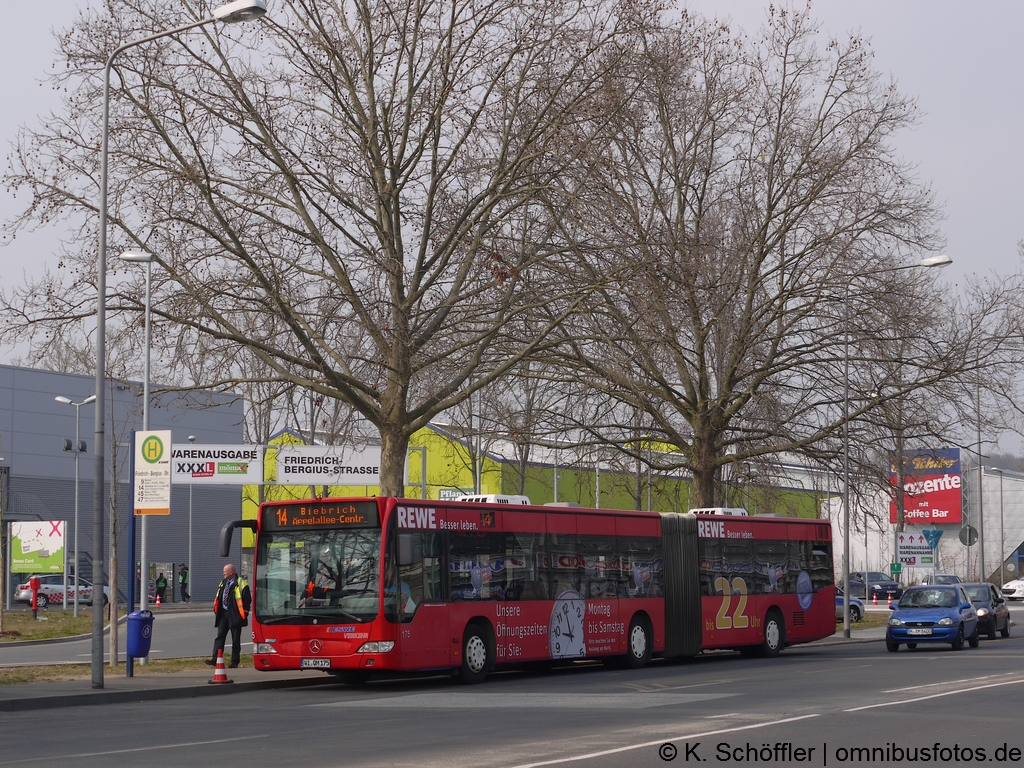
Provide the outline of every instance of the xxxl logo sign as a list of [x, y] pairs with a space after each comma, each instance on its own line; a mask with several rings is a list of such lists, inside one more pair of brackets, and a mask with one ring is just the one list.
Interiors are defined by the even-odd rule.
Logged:
[[212, 477], [215, 473], [215, 462], [178, 462], [175, 471], [180, 474], [189, 474], [194, 477]]

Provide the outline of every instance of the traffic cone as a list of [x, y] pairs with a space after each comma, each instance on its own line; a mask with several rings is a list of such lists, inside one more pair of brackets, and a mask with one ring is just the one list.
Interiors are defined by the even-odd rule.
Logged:
[[233, 681], [228, 678], [223, 657], [223, 651], [222, 649], [218, 651], [214, 679], [207, 681], [211, 684], [221, 684], [232, 683]]
[[892, 596], [890, 592], [887, 596], [887, 607], [891, 608], [892, 604]]
[[161, 604], [161, 602], [160, 596], [159, 592], [156, 596], [155, 606], [160, 608]]
[[873, 607], [878, 605], [877, 597], [877, 593], [872, 593], [872, 603]]

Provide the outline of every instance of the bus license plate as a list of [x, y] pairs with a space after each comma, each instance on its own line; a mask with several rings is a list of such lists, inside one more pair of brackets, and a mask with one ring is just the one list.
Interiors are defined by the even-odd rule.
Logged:
[[301, 668], [330, 668], [331, 664], [330, 659], [322, 658], [312, 658], [310, 659], [301, 659]]
[[908, 635], [932, 635], [932, 628], [912, 628], [908, 630]]

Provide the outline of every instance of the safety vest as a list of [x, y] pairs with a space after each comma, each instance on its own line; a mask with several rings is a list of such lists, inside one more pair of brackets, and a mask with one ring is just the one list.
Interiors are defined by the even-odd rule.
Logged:
[[[246, 618], [246, 613], [242, 597], [242, 592], [244, 588], [248, 587], [248, 583], [240, 576], [237, 576], [234, 591], [235, 602], [239, 614], [244, 621]], [[221, 600], [225, 582], [223, 579], [219, 585], [214, 603], [214, 607], [215, 613], [218, 612], [221, 606]]]

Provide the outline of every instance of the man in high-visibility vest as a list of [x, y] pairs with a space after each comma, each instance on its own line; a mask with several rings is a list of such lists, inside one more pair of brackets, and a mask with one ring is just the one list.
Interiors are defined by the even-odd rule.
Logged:
[[240, 660], [241, 638], [242, 627], [246, 626], [251, 605], [251, 592], [248, 584], [236, 571], [232, 564], [226, 564], [223, 570], [223, 578], [218, 587], [214, 605], [217, 634], [212, 657], [207, 663], [215, 666], [218, 653], [224, 650], [227, 634], [230, 629], [232, 639], [231, 668], [237, 668]]

